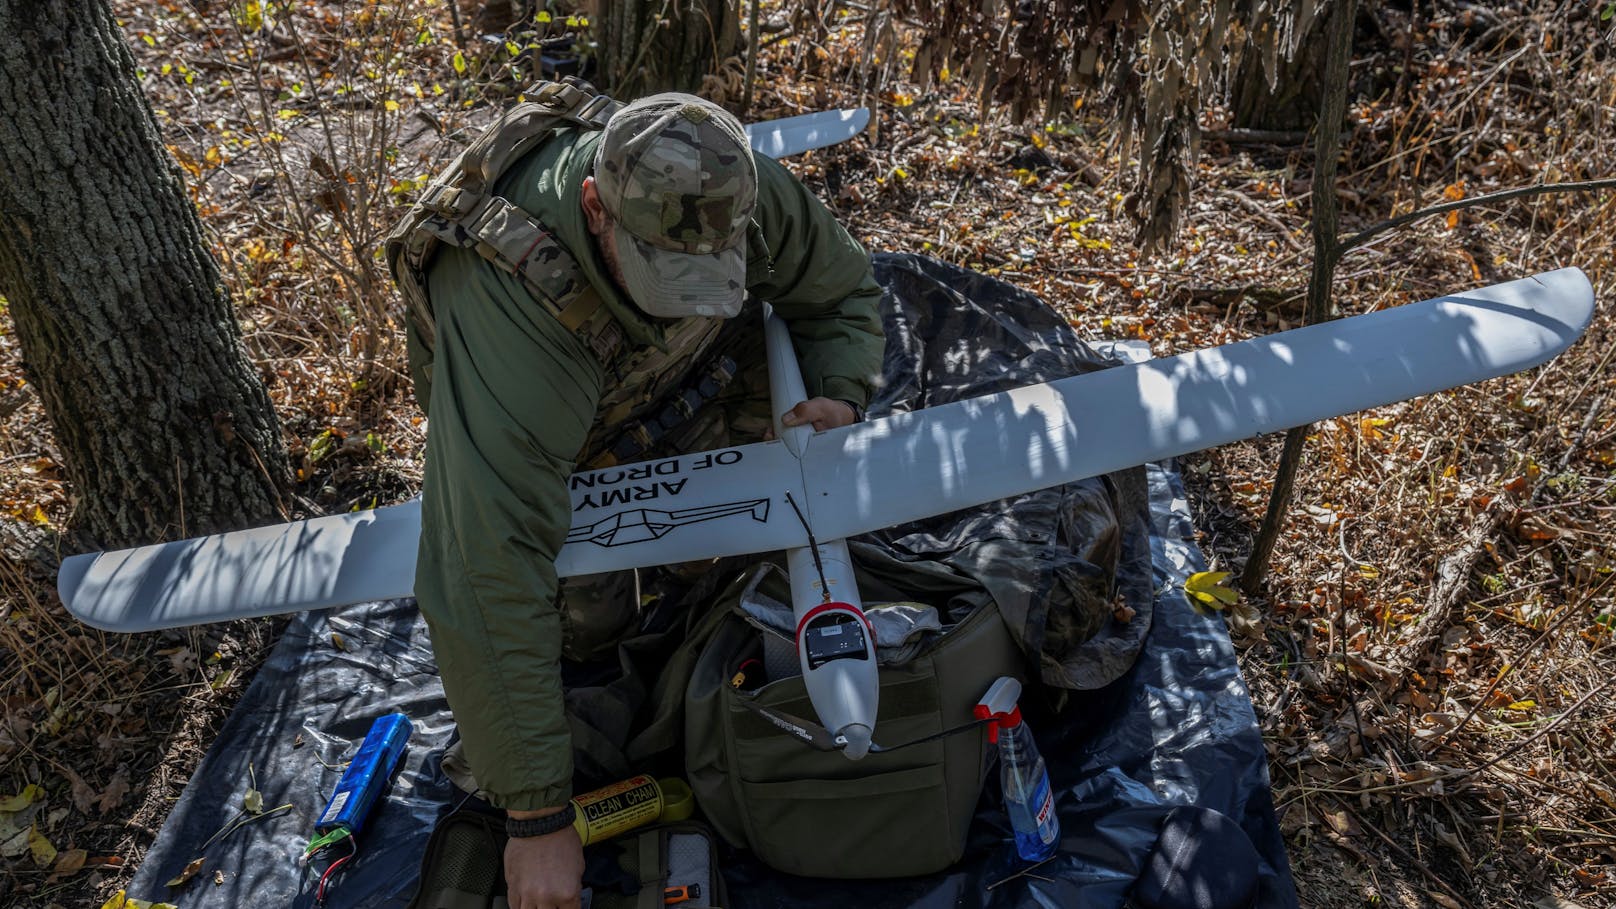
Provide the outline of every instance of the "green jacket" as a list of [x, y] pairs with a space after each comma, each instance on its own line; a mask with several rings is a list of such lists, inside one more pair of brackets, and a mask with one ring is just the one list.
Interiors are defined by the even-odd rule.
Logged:
[[[561, 805], [571, 793], [572, 759], [559, 670], [562, 635], [554, 560], [571, 525], [567, 480], [610, 383], [606, 366], [532, 298], [518, 281], [469, 250], [445, 246], [429, 265], [427, 288], [436, 324], [433, 350], [428, 354], [415, 325], [410, 326], [411, 367], [418, 399], [430, 416], [425, 462], [423, 525], [415, 588], [470, 767], [484, 796], [498, 807], [525, 810]], [[810, 394], [866, 403], [883, 351], [876, 284], [866, 254], [817, 199], [778, 163], [758, 155], [759, 195], [755, 217], [768, 250], [749, 249], [747, 283], [752, 295], [769, 301], [789, 324]], [[579, 197], [600, 133], [565, 129], [509, 169], [495, 191], [540, 220], [576, 258], [590, 286], [609, 306], [630, 344], [662, 345], [663, 329], [621, 297], [587, 231]]]

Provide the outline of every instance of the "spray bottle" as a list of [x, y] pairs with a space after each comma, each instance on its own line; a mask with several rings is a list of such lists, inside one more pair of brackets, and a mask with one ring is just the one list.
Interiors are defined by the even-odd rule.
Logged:
[[1041, 862], [1054, 855], [1059, 839], [1059, 822], [1054, 810], [1053, 796], [1045, 762], [1038, 751], [1030, 730], [1023, 722], [1017, 703], [1021, 690], [1020, 682], [1010, 677], [1000, 677], [973, 710], [977, 718], [990, 721], [989, 740], [999, 745], [1003, 796], [1012, 826], [1017, 853], [1024, 861]]

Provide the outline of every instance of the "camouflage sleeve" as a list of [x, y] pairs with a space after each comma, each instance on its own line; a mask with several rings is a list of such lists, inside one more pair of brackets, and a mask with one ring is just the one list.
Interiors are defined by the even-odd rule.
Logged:
[[572, 755], [559, 669], [562, 629], [555, 601], [558, 585], [554, 562], [572, 522], [566, 480], [593, 418], [603, 379], [595, 359], [510, 276], [498, 271], [467, 250], [445, 248], [428, 276], [436, 320], [416, 591], [450, 707], [458, 724], [466, 760], [482, 795], [498, 807], [526, 810], [561, 805], [570, 794]]
[[763, 155], [757, 155], [759, 183], [758, 220], [772, 260], [772, 269], [748, 287], [753, 294], [771, 303], [791, 327], [809, 394], [866, 404], [881, 367], [884, 343], [878, 306], [882, 291], [872, 275], [868, 254], [816, 197], [782, 166]]

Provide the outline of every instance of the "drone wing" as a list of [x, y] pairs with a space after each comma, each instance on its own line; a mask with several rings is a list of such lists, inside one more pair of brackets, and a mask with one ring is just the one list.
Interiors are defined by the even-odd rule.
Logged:
[[[812, 435], [800, 460], [778, 441], [577, 474], [570, 482], [575, 519], [556, 566], [564, 576], [803, 546], [807, 536], [785, 496], [789, 490], [821, 538], [827, 541], [1526, 369], [1546, 361], [1569, 346], [1585, 330], [1593, 310], [1592, 288], [1580, 270], [1566, 269], [1527, 279], [1178, 356], [1158, 359], [886, 418]], [[420, 505], [413, 503], [117, 552], [76, 555], [64, 561], [57, 586], [69, 611], [88, 624], [114, 631], [137, 631], [320, 608], [412, 594]]]
[[[67, 610], [89, 625], [111, 631], [134, 632], [302, 611], [412, 595], [421, 518], [419, 499], [393, 506], [111, 552], [80, 554], [64, 559], [57, 586]], [[777, 441], [575, 474], [570, 480], [575, 522], [556, 563], [560, 575], [568, 576], [806, 545], [806, 532], [783, 496], [790, 489], [802, 501], [801, 462]]]
[[863, 423], [813, 436], [804, 458], [812, 525], [820, 538], [836, 539], [1301, 425], [1527, 369], [1545, 362], [1570, 346], [1590, 323], [1594, 301], [1592, 287], [1580, 269], [1568, 268], [1525, 279], [1176, 356], [1161, 358]]
[[134, 632], [293, 612], [412, 595], [421, 504], [414, 500], [399, 505], [117, 551], [76, 555], [65, 559], [58, 575], [58, 590], [68, 610], [86, 624], [109, 631]]

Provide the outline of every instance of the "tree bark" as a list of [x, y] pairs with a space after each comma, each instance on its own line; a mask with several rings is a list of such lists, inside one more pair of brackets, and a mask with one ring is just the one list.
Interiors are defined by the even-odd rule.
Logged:
[[653, 3], [642, 0], [598, 0], [598, 13], [595, 19], [598, 61], [597, 77], [603, 89], [624, 100], [664, 91], [695, 92], [701, 85], [704, 76], [717, 71], [721, 62], [742, 49], [737, 0], [667, 0]]
[[1243, 56], [1231, 83], [1231, 124], [1238, 129], [1284, 131], [1307, 130], [1315, 124], [1321, 111], [1326, 90], [1325, 61], [1327, 50], [1323, 25], [1327, 17], [1317, 17], [1313, 22], [1294, 55], [1288, 60], [1281, 54], [1275, 61], [1278, 71], [1274, 76], [1272, 87], [1260, 54], [1250, 50]]
[[203, 239], [201, 224], [136, 81], [135, 64], [105, 0], [0, 0], [0, 292], [8, 300], [28, 378], [40, 395], [77, 500], [70, 526], [98, 546], [124, 546], [245, 526], [277, 517], [288, 476], [284, 447], [269, 397], [246, 358], [234, 312]]

